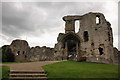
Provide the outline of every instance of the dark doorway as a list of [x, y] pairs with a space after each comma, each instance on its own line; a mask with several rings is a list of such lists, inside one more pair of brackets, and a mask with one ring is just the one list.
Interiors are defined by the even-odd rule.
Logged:
[[76, 55], [76, 42], [74, 40], [70, 40], [67, 42], [68, 50], [68, 60], [72, 60], [75, 59]]
[[100, 55], [104, 54], [103, 53], [103, 48], [98, 48], [99, 50]]
[[17, 51], [17, 55], [20, 55], [20, 51]]
[[79, 36], [73, 33], [69, 33], [67, 34], [63, 37], [62, 41], [64, 45], [63, 47], [65, 50], [65, 54], [67, 54], [67, 60], [73, 60], [73, 61], [77, 60], [77, 55], [79, 52], [78, 51], [80, 40]]

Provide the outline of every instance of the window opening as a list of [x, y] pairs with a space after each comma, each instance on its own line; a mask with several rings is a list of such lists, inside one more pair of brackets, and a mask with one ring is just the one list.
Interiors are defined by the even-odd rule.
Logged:
[[76, 34], [79, 30], [80, 24], [80, 20], [76, 20], [75, 23], [75, 32]]
[[20, 51], [19, 52], [18, 50], [17, 55], [20, 55]]
[[104, 54], [103, 53], [103, 48], [98, 48], [99, 50], [100, 55]]
[[88, 31], [84, 31], [84, 35], [83, 33], [84, 37], [84, 40], [85, 42], [89, 40], [88, 36], [89, 38], [88, 33]]
[[96, 17], [96, 23], [97, 25], [100, 24], [100, 16], [98, 14]]

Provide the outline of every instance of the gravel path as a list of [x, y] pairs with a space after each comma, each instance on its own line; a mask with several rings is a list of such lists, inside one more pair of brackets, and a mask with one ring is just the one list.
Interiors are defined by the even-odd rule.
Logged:
[[19, 63], [5, 64], [1, 64], [3, 65], [10, 66], [10, 70], [31, 70], [36, 71], [41, 70], [45, 71], [42, 69], [42, 66], [53, 63], [59, 62], [61, 61], [40, 61], [42, 62], [37, 62], [23, 63]]

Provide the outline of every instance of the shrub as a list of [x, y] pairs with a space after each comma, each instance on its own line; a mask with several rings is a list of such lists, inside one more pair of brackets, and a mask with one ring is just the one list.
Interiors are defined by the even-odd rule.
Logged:
[[13, 54], [11, 49], [9, 45], [5, 45], [3, 46], [2, 47], [2, 62], [13, 62], [14, 60], [14, 54]]

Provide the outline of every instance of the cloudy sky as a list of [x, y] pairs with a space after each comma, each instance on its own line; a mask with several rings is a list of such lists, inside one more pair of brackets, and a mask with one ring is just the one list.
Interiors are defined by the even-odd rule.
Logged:
[[95, 1], [95, 2], [73, 2], [2, 2], [2, 11], [1, 10], [2, 14], [2, 26], [0, 34], [1, 39], [0, 46], [4, 45], [9, 44], [15, 39], [20, 39], [27, 40], [30, 46], [45, 46], [54, 47], [54, 44], [57, 43], [57, 37], [60, 32], [63, 33], [64, 33], [64, 26], [65, 24], [63, 20], [62, 19], [63, 16], [70, 15], [82, 15], [89, 12], [100, 12], [104, 14], [107, 20], [111, 23], [111, 27], [113, 28], [114, 44], [114, 46], [118, 47], [118, 4], [117, 0], [113, 1], [109, 1], [103, 2], [104, 1], [99, 2]]

